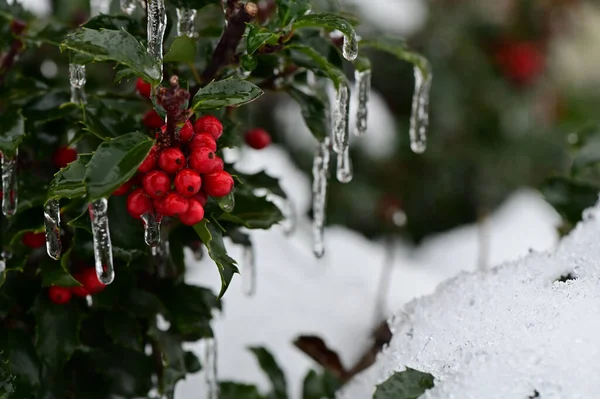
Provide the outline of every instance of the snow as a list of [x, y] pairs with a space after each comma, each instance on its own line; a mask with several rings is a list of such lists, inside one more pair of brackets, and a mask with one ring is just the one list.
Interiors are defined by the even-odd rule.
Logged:
[[[372, 242], [355, 232], [339, 226], [327, 227], [325, 234], [326, 255], [321, 261], [315, 259], [311, 249], [311, 223], [305, 215], [310, 205], [310, 180], [293, 165], [285, 150], [275, 145], [261, 151], [245, 149], [236, 167], [245, 172], [254, 172], [264, 169], [271, 175], [282, 178], [281, 185], [295, 203], [300, 216], [297, 231], [288, 239], [277, 226], [269, 231], [251, 231], [255, 248], [257, 272], [257, 293], [252, 299], [243, 295], [240, 276], [236, 276], [224, 298], [224, 310], [212, 324], [218, 339], [218, 358], [219, 379], [258, 384], [265, 392], [270, 386], [247, 347], [259, 345], [266, 346], [276, 357], [287, 375], [290, 399], [299, 398], [302, 379], [308, 370], [318, 366], [291, 343], [300, 334], [320, 335], [338, 353], [346, 366], [352, 365], [370, 344], [371, 332], [381, 320], [375, 320], [378, 285], [385, 255], [383, 242]], [[467, 226], [431, 238], [415, 249], [400, 241], [395, 246], [395, 258], [386, 305], [387, 309], [397, 309], [414, 298], [432, 293], [440, 282], [463, 270], [475, 270], [477, 263], [477, 226]], [[490, 257], [493, 264], [527, 255], [530, 247], [540, 250], [551, 248], [557, 241], [555, 229], [559, 218], [536, 192], [523, 190], [514, 194], [488, 221]], [[189, 283], [218, 288], [219, 280], [216, 268], [209, 258], [197, 263], [189, 252], [186, 257]], [[204, 389], [203, 372], [191, 376], [177, 387], [176, 399], [197, 399], [199, 390]], [[243, 248], [227, 242], [228, 252], [236, 259], [243, 260]], [[201, 344], [190, 344], [188, 348], [201, 355]]]
[[[434, 294], [411, 302], [399, 311], [390, 322], [394, 335], [390, 344], [379, 357], [375, 365], [353, 380], [340, 395], [339, 399], [371, 398], [376, 384], [381, 383], [394, 372], [409, 367], [433, 374], [436, 379], [435, 387], [420, 397], [424, 399], [445, 398], [528, 398], [537, 391], [540, 398], [595, 398], [600, 388], [597, 370], [600, 365], [600, 243], [597, 238], [600, 233], [600, 203], [585, 213], [583, 222], [553, 250], [531, 254], [519, 260], [507, 263], [486, 272], [464, 273], [440, 285]], [[577, 279], [561, 282], [555, 280], [569, 274]]]

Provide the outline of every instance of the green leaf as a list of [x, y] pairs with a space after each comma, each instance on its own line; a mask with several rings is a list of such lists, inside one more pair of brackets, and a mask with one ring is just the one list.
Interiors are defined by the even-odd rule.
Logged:
[[410, 49], [403, 39], [390, 36], [382, 36], [373, 40], [362, 41], [359, 43], [361, 47], [371, 48], [392, 54], [401, 60], [407, 61], [420, 69], [424, 80], [427, 80], [431, 78], [431, 67], [429, 61], [420, 54]]
[[236, 201], [236, 205], [232, 212], [223, 214], [219, 216], [219, 220], [223, 220], [238, 224], [250, 229], [267, 229], [284, 219], [280, 209], [274, 204], [266, 199], [266, 197], [261, 197], [236, 191], [235, 195]]
[[219, 399], [265, 399], [259, 392], [256, 386], [234, 382], [225, 381], [219, 383]]
[[248, 32], [246, 37], [246, 41], [247, 53], [250, 55], [254, 54], [260, 47], [266, 44], [274, 46], [278, 44], [278, 41], [282, 33], [272, 32], [264, 28], [262, 28], [254, 24], [248, 24]]
[[434, 384], [434, 378], [431, 374], [418, 371], [407, 367], [405, 371], [395, 373], [383, 383], [378, 385], [372, 399], [417, 399], [427, 390], [433, 388]]
[[599, 187], [565, 177], [557, 177], [559, 176], [546, 179], [540, 188], [547, 201], [564, 217], [570, 222], [574, 224], [581, 220], [583, 211], [588, 208], [594, 205], [598, 200]]
[[221, 6], [219, 0], [167, 0], [172, 4], [177, 7], [182, 8], [194, 9], [198, 10], [203, 8], [208, 5], [214, 4]]
[[331, 373], [326, 370], [321, 374], [317, 374], [313, 369], [306, 376], [303, 382], [303, 394], [302, 399], [312, 399], [335, 398], [335, 393], [341, 386], [341, 382]]
[[573, 160], [571, 168], [571, 173], [576, 174], [586, 167], [595, 165], [600, 162], [600, 138], [595, 136], [587, 140], [583, 146], [578, 150]]
[[164, 62], [179, 62], [189, 64], [193, 63], [195, 60], [196, 46], [196, 42], [191, 38], [187, 36], [178, 36], [173, 42], [167, 53], [164, 57]]
[[293, 24], [293, 29], [298, 29], [307, 27], [310, 28], [324, 28], [331, 31], [336, 30], [340, 31], [345, 37], [345, 42], [347, 41], [349, 46], [357, 48], [357, 35], [350, 21], [339, 15], [327, 13], [321, 13], [319, 14], [307, 14], [297, 19]]
[[196, 355], [192, 352], [186, 351], [184, 355], [185, 366], [188, 373], [195, 373], [199, 372], [202, 368], [201, 364], [199, 360]]
[[136, 351], [143, 352], [141, 329], [135, 316], [127, 312], [121, 311], [109, 311], [105, 313], [104, 322], [104, 326], [107, 333], [116, 345], [122, 346]]
[[260, 97], [263, 93], [261, 89], [252, 83], [247, 81], [232, 77], [224, 80], [211, 82], [206, 86], [199, 90], [193, 99], [192, 106], [192, 110], [197, 111], [204, 110], [202, 111], [218, 109], [229, 106], [237, 107], [248, 103]]
[[283, 372], [269, 351], [262, 347], [252, 347], [248, 349], [253, 353], [261, 368], [267, 375], [271, 383], [273, 389], [273, 393], [272, 397], [276, 399], [287, 399], [287, 386], [285, 376]]
[[66, 40], [61, 43], [61, 50], [67, 49], [76, 52], [73, 62], [83, 63], [109, 61], [114, 61], [127, 67], [137, 76], [141, 76], [145, 80], [156, 85], [162, 80], [162, 72], [159, 64], [147, 52], [146, 48], [133, 36], [125, 30], [95, 30], [84, 28], [68, 36]]
[[117, 31], [124, 30], [136, 36], [144, 33], [144, 29], [138, 21], [130, 17], [123, 15], [107, 15], [101, 14], [90, 19], [82, 26], [87, 29], [98, 30], [104, 29]]
[[[73, 287], [82, 286], [69, 272], [65, 265], [62, 264], [63, 262], [53, 260], [46, 256], [43, 261], [39, 265], [39, 273], [42, 279], [42, 286], [47, 287], [52, 286]], [[63, 258], [68, 255], [66, 253]]]
[[8, 360], [10, 373], [17, 377], [23, 383], [31, 387], [39, 386], [40, 382], [40, 377], [41, 365], [32, 342], [30, 335], [22, 330], [2, 328], [0, 331], [0, 347], [1, 357]]
[[221, 279], [221, 290], [218, 296], [219, 300], [224, 295], [235, 273], [239, 273], [235, 260], [228, 256], [223, 241], [222, 232], [213, 224], [206, 219], [205, 219], [193, 226], [196, 232], [207, 248], [209, 255], [213, 260], [217, 266]]
[[306, 14], [310, 9], [310, 4], [308, 0], [276, 0], [277, 8], [278, 24], [282, 27], [286, 26], [298, 18]]
[[20, 111], [16, 112], [12, 111], [10, 112], [4, 112], [0, 119], [0, 150], [7, 158], [12, 158], [15, 154], [25, 135], [25, 120]]
[[94, 153], [87, 166], [85, 177], [85, 181], [87, 186], [88, 198], [89, 202], [108, 196], [116, 189], [132, 177], [136, 172], [138, 168], [150, 151], [155, 142], [143, 134], [138, 132], [133, 132], [108, 141], [103, 142]]
[[[258, 189], [264, 189], [268, 191], [273, 194], [282, 198], [287, 198], [285, 191], [284, 192], [279, 183], [279, 179], [268, 175], [265, 171], [262, 171], [251, 175], [238, 172], [236, 172], [235, 175], [243, 184], [243, 188], [252, 191]], [[239, 190], [240, 188], [236, 189]]]
[[148, 331], [148, 335], [155, 340], [156, 344], [162, 355], [164, 370], [161, 381], [158, 383], [162, 387], [163, 391], [170, 392], [174, 389], [176, 382], [182, 379], [186, 376], [188, 370], [186, 360], [190, 361], [189, 357], [182, 347], [183, 342], [181, 338], [175, 334], [169, 331], [163, 332], [153, 325]]
[[120, 136], [125, 132], [135, 130], [138, 124], [132, 116], [132, 112], [128, 108], [125, 113], [122, 105], [116, 109], [109, 108], [106, 102], [94, 97], [89, 97], [87, 103], [84, 107], [84, 118], [83, 122], [87, 129], [98, 137], [104, 140], [110, 138], [115, 138]]
[[83, 314], [77, 303], [71, 302], [65, 305], [59, 305], [51, 303], [44, 292], [39, 295], [33, 307], [33, 311], [36, 322], [36, 346], [37, 352], [42, 360], [53, 370], [60, 370], [65, 362], [69, 360], [71, 356], [80, 344], [79, 337], [79, 330]]
[[329, 134], [329, 127], [327, 122], [329, 119], [326, 103], [322, 99], [315, 95], [310, 95], [291, 86], [287, 88], [288, 94], [299, 104], [305, 123], [315, 138], [319, 141], [323, 141]]
[[90, 354], [90, 362], [97, 370], [103, 374], [102, 384], [108, 385], [110, 394], [114, 397], [138, 398], [147, 396], [149, 390], [153, 387], [152, 378], [154, 371], [154, 363], [151, 358], [143, 353], [119, 346], [115, 346], [111, 345], [94, 351]]
[[311, 70], [317, 75], [329, 78], [333, 82], [335, 87], [338, 88], [343, 85], [348, 86], [348, 81], [342, 70], [335, 66], [313, 48], [308, 46], [298, 44], [294, 44], [287, 47], [291, 52], [290, 55], [293, 62], [298, 66], [307, 68]]
[[57, 172], [50, 184], [50, 187], [48, 193], [48, 198], [74, 198], [86, 195], [87, 191], [86, 186], [84, 181], [86, 172], [86, 162], [90, 158], [81, 156], [77, 160], [71, 163]]
[[70, 99], [70, 95], [65, 91], [49, 91], [27, 103], [23, 108], [23, 114], [27, 120], [35, 121], [37, 123], [61, 119], [72, 113], [73, 111], [78, 109], [78, 105], [73, 103], [69, 103]]

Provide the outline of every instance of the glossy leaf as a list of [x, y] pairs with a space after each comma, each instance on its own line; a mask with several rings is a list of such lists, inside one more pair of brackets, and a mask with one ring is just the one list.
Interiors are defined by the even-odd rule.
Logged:
[[138, 124], [131, 114], [136, 111], [127, 109], [128, 112], [123, 112], [126, 104], [116, 104], [116, 109], [108, 106], [107, 102], [94, 97], [89, 97], [87, 103], [84, 108], [84, 118], [83, 122], [87, 130], [103, 140], [106, 139], [119, 137], [125, 132], [133, 131], [138, 128]]
[[[253, 174], [245, 174], [238, 172], [235, 173], [235, 175], [242, 183], [242, 188], [250, 190], [264, 189], [271, 193], [275, 195], [283, 198], [287, 198], [285, 191], [280, 187], [279, 179], [268, 175], [265, 171], [263, 171]], [[236, 190], [240, 190], [239, 186]]]
[[69, 272], [65, 265], [60, 261], [56, 261], [46, 256], [43, 261], [39, 265], [39, 273], [42, 279], [42, 287], [48, 287], [53, 285], [57, 286], [68, 287], [76, 287], [81, 285]]
[[434, 384], [434, 378], [431, 374], [418, 371], [407, 367], [404, 371], [395, 373], [383, 383], [377, 385], [373, 399], [418, 399], [427, 390], [433, 388]]
[[75, 52], [73, 62], [83, 63], [107, 61], [113, 61], [126, 66], [137, 76], [143, 77], [146, 81], [158, 84], [162, 77], [162, 72], [158, 63], [147, 52], [146, 48], [134, 37], [129, 33], [124, 30], [95, 30], [84, 28], [68, 36], [66, 40], [61, 44], [61, 50], [67, 49]]
[[287, 47], [290, 51], [291, 60], [298, 66], [307, 68], [311, 70], [317, 75], [329, 78], [333, 82], [335, 87], [337, 88], [341, 85], [347, 85], [347, 79], [342, 70], [336, 67], [327, 60], [324, 56], [317, 52], [314, 48], [303, 45], [294, 44]]
[[265, 372], [269, 379], [273, 390], [271, 397], [274, 399], [287, 399], [287, 385], [284, 373], [274, 358], [269, 351], [262, 347], [252, 347], [248, 349], [253, 353], [261, 368]]
[[258, 87], [250, 82], [232, 77], [224, 80], [211, 82], [206, 86], [199, 90], [193, 99], [192, 108], [195, 111], [213, 110], [229, 106], [240, 106], [256, 99], [262, 95], [263, 91]]
[[10, 111], [12, 112], [4, 112], [0, 119], [0, 150], [6, 157], [13, 157], [18, 147], [22, 142], [25, 135], [25, 120], [20, 112]]
[[228, 221], [245, 227], [251, 229], [267, 229], [284, 219], [283, 215], [278, 207], [264, 197], [249, 195], [241, 192], [235, 194], [236, 207], [230, 213], [223, 213], [218, 219]]
[[327, 111], [327, 107], [324, 101], [315, 95], [308, 94], [296, 88], [290, 86], [287, 89], [288, 94], [297, 102], [300, 107], [302, 115], [307, 126], [315, 138], [319, 141], [323, 141], [329, 134], [330, 127], [329, 127], [327, 122], [329, 118]]
[[181, 37], [176, 37], [168, 51], [164, 57], [164, 62], [179, 62], [188, 64], [193, 63], [195, 59], [196, 47], [196, 42], [191, 38], [187, 36], [179, 36]]
[[307, 27], [322, 28], [332, 31], [337, 30], [341, 32], [346, 36], [356, 38], [356, 33], [351, 23], [345, 18], [339, 15], [327, 13], [321, 13], [317, 14], [307, 14], [297, 19], [293, 24], [293, 29], [298, 29]]
[[223, 241], [222, 231], [217, 228], [214, 223], [210, 223], [206, 218], [194, 226], [196, 232], [205, 245], [209, 255], [213, 260], [217, 266], [221, 279], [221, 289], [218, 298], [220, 299], [226, 291], [235, 273], [239, 273], [235, 260], [228, 256]]
[[85, 162], [89, 159], [89, 157], [81, 157], [60, 170], [55, 174], [54, 178], [51, 182], [48, 194], [48, 198], [74, 198], [86, 195], [87, 191], [86, 186], [84, 181], [86, 172], [86, 166]]
[[101, 14], [90, 19], [82, 26], [89, 29], [96, 30], [104, 29], [117, 31], [124, 30], [135, 36], [139, 36], [143, 34], [145, 30], [138, 21], [130, 17], [123, 15], [107, 15]]
[[140, 352], [143, 350], [141, 328], [136, 319], [133, 315], [124, 311], [112, 312], [110, 311], [106, 313], [104, 320], [104, 326], [107, 333], [111, 338], [115, 344]]
[[97, 149], [87, 165], [85, 177], [85, 182], [87, 186], [88, 198], [90, 202], [108, 196], [116, 189], [132, 177], [153, 146], [154, 142], [145, 135], [138, 132], [133, 132], [108, 141], [103, 142]]
[[219, 399], [267, 399], [260, 394], [256, 386], [234, 382], [225, 381], [219, 383]]
[[600, 187], [595, 186], [565, 177], [550, 177], [541, 185], [540, 190], [550, 204], [564, 217], [570, 222], [574, 224], [581, 220], [583, 211], [592, 206], [598, 201], [598, 194], [600, 191]]
[[335, 392], [341, 387], [341, 382], [332, 374], [326, 370], [319, 374], [312, 369], [306, 376], [303, 382], [303, 390], [302, 399], [311, 399], [334, 398], [335, 396]]
[[273, 45], [277, 44], [281, 34], [270, 31], [253, 24], [248, 24], [248, 32], [246, 38], [246, 43], [247, 53], [250, 55], [254, 54], [260, 47], [266, 44]]
[[418, 67], [421, 71], [424, 80], [427, 80], [431, 74], [431, 67], [429, 62], [425, 57], [409, 48], [405, 41], [403, 39], [390, 36], [382, 36], [374, 40], [362, 41], [359, 44], [360, 47], [371, 48], [389, 53], [400, 59], [408, 62]]
[[310, 4], [308, 0], [276, 0], [277, 8], [277, 13], [278, 21], [279, 26], [283, 27], [289, 25], [291, 22], [304, 15], [310, 10]]

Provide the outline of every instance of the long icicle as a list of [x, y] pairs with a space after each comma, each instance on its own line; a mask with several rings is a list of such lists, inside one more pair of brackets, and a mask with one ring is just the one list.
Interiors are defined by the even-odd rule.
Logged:
[[204, 362], [205, 380], [207, 388], [207, 399], [219, 399], [218, 373], [217, 368], [217, 342], [215, 337], [212, 337], [204, 339]]
[[257, 274], [254, 247], [251, 241], [247, 242], [249, 243], [243, 245], [243, 261], [242, 284], [242, 291], [244, 295], [250, 297], [254, 296], [256, 289], [256, 282]]
[[368, 104], [370, 96], [371, 84], [371, 78], [372, 74], [370, 68], [365, 70], [355, 70], [355, 89], [357, 97], [356, 127], [355, 134], [358, 136], [364, 135], [367, 131], [368, 108]]
[[60, 259], [62, 249], [60, 223], [60, 206], [59, 199], [49, 199], [44, 206], [44, 216], [45, 234], [47, 255], [56, 260]]
[[343, 153], [349, 144], [349, 128], [348, 124], [349, 118], [349, 87], [345, 84], [339, 84], [336, 91], [336, 97], [332, 112], [333, 146], [334, 151], [339, 154]]
[[429, 122], [429, 94], [431, 86], [432, 77], [431, 70], [427, 68], [426, 69], [416, 66], [414, 67], [415, 87], [412, 103], [412, 110], [409, 133], [410, 137], [412, 151], [416, 153], [423, 153], [426, 149], [427, 134]]
[[352, 180], [353, 176], [353, 170], [351, 161], [349, 153], [349, 147], [346, 147], [345, 151], [341, 154], [337, 154], [337, 171], [336, 176], [338, 181], [342, 183], [348, 183]]
[[194, 9], [181, 8], [177, 8], [176, 12], [177, 14], [177, 36], [184, 36], [193, 37], [194, 35], [195, 26], [194, 23], [197, 11]]
[[147, 22], [147, 51], [152, 56], [162, 65], [163, 55], [163, 43], [167, 20], [165, 5], [164, 0], [147, 0], [147, 13], [148, 17]]
[[120, 7], [123, 13], [127, 15], [132, 15], [136, 8], [136, 0], [120, 0]]
[[16, 211], [18, 202], [18, 189], [17, 170], [18, 148], [12, 158], [2, 153], [1, 161], [2, 179], [2, 213], [7, 217], [13, 216]]
[[108, 216], [108, 199], [102, 198], [88, 205], [89, 213], [91, 221], [93, 238], [93, 244], [95, 259], [95, 268], [99, 281], [105, 284], [110, 284], [114, 279], [114, 270], [112, 250]]
[[81, 65], [72, 63], [69, 66], [69, 78], [71, 90], [71, 102], [76, 103], [84, 103], [86, 102], [85, 98], [84, 87], [86, 83], [86, 69], [85, 65]]
[[324, 231], [326, 211], [326, 205], [328, 178], [329, 164], [330, 155], [329, 148], [330, 142], [329, 138], [325, 138], [317, 147], [314, 158], [312, 171], [313, 175], [312, 195], [313, 207], [313, 224], [312, 228], [313, 234], [313, 251], [316, 257], [321, 258], [324, 254]]

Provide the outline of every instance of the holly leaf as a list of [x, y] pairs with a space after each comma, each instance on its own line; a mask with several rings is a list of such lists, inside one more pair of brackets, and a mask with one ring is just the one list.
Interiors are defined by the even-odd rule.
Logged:
[[325, 370], [321, 375], [311, 369], [304, 379], [303, 384], [303, 394], [302, 399], [311, 399], [334, 398], [336, 392], [341, 386], [341, 382], [331, 373]]
[[313, 48], [305, 45], [294, 44], [287, 47], [290, 51], [290, 55], [292, 62], [298, 66], [308, 68], [316, 74], [330, 79], [336, 88], [343, 86], [347, 86], [348, 82], [346, 77], [342, 70], [338, 68], [331, 63], [322, 55]]
[[86, 168], [85, 180], [87, 187], [88, 200], [91, 202], [95, 200], [109, 196], [113, 191], [132, 177], [136, 172], [139, 166], [148, 154], [154, 143], [148, 136], [138, 132], [133, 132], [102, 143], [93, 154]]
[[388, 53], [395, 56], [399, 59], [410, 63], [416, 66], [420, 71], [425, 81], [431, 79], [431, 67], [429, 62], [425, 57], [409, 48], [409, 47], [403, 39], [390, 36], [382, 36], [374, 40], [360, 41], [360, 47], [371, 48]]
[[308, 0], [276, 0], [277, 8], [277, 17], [279, 26], [284, 27], [288, 25], [293, 21], [307, 13], [310, 9], [310, 4]]
[[318, 14], [306, 14], [297, 19], [293, 24], [293, 29], [307, 28], [324, 28], [332, 31], [337, 30], [343, 33], [345, 37], [344, 47], [354, 48], [356, 50], [346, 55], [351, 60], [355, 59], [358, 53], [357, 35], [351, 22], [339, 15], [327, 13], [322, 13]]
[[252, 347], [248, 349], [253, 353], [261, 368], [267, 375], [271, 383], [273, 390], [271, 397], [275, 399], [287, 399], [287, 386], [285, 376], [275, 359], [268, 350], [262, 347]]
[[117, 109], [112, 109], [107, 106], [106, 102], [94, 97], [90, 97], [84, 108], [84, 115], [83, 122], [87, 129], [96, 136], [104, 140], [121, 136], [123, 131], [133, 131], [136, 127], [137, 123], [129, 112], [123, 112], [123, 108]]
[[235, 273], [239, 273], [235, 260], [228, 256], [223, 241], [222, 231], [218, 229], [215, 225], [205, 219], [195, 225], [194, 224], [194, 229], [207, 248], [208, 253], [217, 266], [221, 279], [221, 289], [217, 299], [219, 299], [224, 295]]
[[224, 381], [219, 383], [219, 399], [265, 399], [265, 397], [260, 394], [256, 386], [252, 385], [245, 384], [234, 382]]
[[149, 55], [145, 47], [133, 36], [125, 30], [95, 30], [86, 28], [82, 28], [69, 36], [60, 44], [61, 51], [70, 50], [74, 52], [73, 62], [84, 64], [92, 62], [114, 61], [125, 66], [135, 75], [141, 77], [155, 85], [159, 84], [162, 78], [162, 71], [159, 64], [153, 57]]
[[292, 86], [287, 88], [288, 94], [299, 104], [305, 123], [315, 138], [319, 141], [323, 141], [329, 134], [329, 127], [327, 122], [329, 119], [326, 103], [322, 99], [315, 95], [308, 94]]
[[104, 327], [107, 333], [116, 345], [122, 346], [139, 352], [143, 352], [141, 328], [135, 316], [125, 311], [109, 311], [105, 313], [104, 322]]
[[212, 82], [198, 91], [194, 97], [192, 103], [192, 110], [199, 111], [213, 110], [229, 106], [237, 107], [248, 103], [260, 97], [264, 92], [257, 86], [250, 82], [232, 77], [227, 79]]
[[184, 378], [188, 371], [188, 363], [186, 363], [186, 357], [189, 363], [189, 357], [182, 347], [183, 342], [177, 335], [169, 331], [161, 331], [154, 325], [148, 330], [148, 335], [155, 340], [156, 344], [162, 355], [164, 370], [159, 384], [163, 391], [172, 392], [175, 386], [176, 382]]
[[195, 59], [196, 47], [196, 42], [191, 38], [187, 36], [178, 36], [173, 42], [167, 53], [164, 57], [164, 62], [179, 62], [189, 64], [193, 63]]
[[64, 91], [53, 90], [45, 93], [44, 94], [33, 99], [23, 106], [23, 114], [26, 119], [34, 121], [37, 123], [50, 121], [64, 118], [76, 109], [78, 109], [78, 105], [73, 103], [69, 103], [70, 99], [70, 95]]
[[246, 38], [246, 43], [247, 53], [250, 55], [254, 54], [259, 48], [266, 44], [273, 46], [278, 44], [278, 41], [282, 33], [272, 32], [264, 28], [262, 28], [254, 24], [248, 24], [248, 32]]
[[540, 188], [547, 201], [565, 218], [574, 225], [581, 220], [583, 211], [588, 208], [593, 206], [598, 200], [599, 187], [582, 182], [566, 177], [559, 177], [557, 176], [546, 179]]
[[[283, 198], [287, 198], [285, 191], [281, 187], [279, 183], [279, 179], [268, 175], [265, 171], [262, 171], [251, 175], [238, 172], [235, 173], [236, 177], [240, 180], [243, 186], [244, 190], [254, 191], [255, 190], [262, 189], [266, 190], [272, 194]], [[240, 190], [242, 187], [238, 187], [236, 191]]]
[[144, 33], [144, 29], [138, 21], [130, 17], [123, 15], [107, 15], [101, 14], [90, 19], [82, 26], [87, 29], [98, 30], [104, 29], [120, 31], [120, 30], [124, 30], [136, 36], [142, 36]]
[[0, 331], [0, 358], [8, 360], [8, 367], [9, 371], [12, 375], [16, 376], [20, 383], [27, 385], [29, 387], [36, 387], [40, 385], [40, 379], [41, 365], [30, 335], [21, 330], [2, 328]]
[[90, 158], [85, 156], [80, 156], [77, 160], [71, 163], [57, 172], [50, 184], [50, 187], [48, 193], [48, 199], [57, 198], [73, 198], [85, 196], [87, 192], [87, 189], [84, 181], [86, 172], [86, 163]]
[[267, 229], [284, 219], [283, 215], [278, 207], [265, 197], [261, 197], [251, 194], [249, 195], [243, 192], [235, 192], [236, 205], [230, 213], [225, 212], [219, 216], [219, 220], [223, 220], [238, 224], [250, 229]]
[[4, 156], [11, 158], [14, 156], [25, 135], [25, 120], [20, 111], [4, 112], [0, 119], [0, 152], [2, 152]]
[[372, 399], [418, 399], [426, 391], [434, 387], [434, 378], [431, 374], [418, 371], [407, 367], [404, 371], [395, 373], [383, 383], [378, 385]]
[[[70, 287], [82, 286], [69, 272], [65, 264], [61, 261], [56, 261], [46, 256], [43, 261], [39, 265], [39, 273], [42, 279], [42, 286], [45, 287], [53, 286]], [[63, 255], [63, 260], [70, 253], [71, 249], [69, 249], [69, 252]]]

